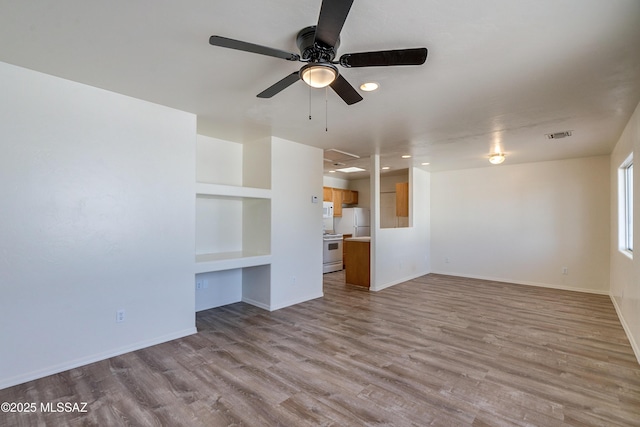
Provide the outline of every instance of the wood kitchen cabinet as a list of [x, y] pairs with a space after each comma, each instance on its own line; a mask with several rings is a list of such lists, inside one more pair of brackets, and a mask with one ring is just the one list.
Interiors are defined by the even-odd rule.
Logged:
[[358, 202], [358, 193], [357, 191], [349, 190], [342, 190], [343, 194], [343, 203], [346, 204], [357, 204]]
[[403, 183], [396, 183], [396, 217], [409, 217], [409, 185], [408, 181]]
[[341, 189], [329, 187], [323, 187], [323, 201], [328, 201], [333, 202], [334, 206], [334, 217], [342, 217], [342, 204], [358, 204], [358, 192], [353, 190]]
[[330, 187], [323, 187], [323, 201], [327, 201], [332, 202], [333, 200], [333, 196], [332, 191], [334, 190]]
[[344, 240], [345, 254], [345, 283], [370, 288], [370, 238], [352, 238]]
[[334, 206], [334, 217], [341, 217], [342, 215], [343, 192], [343, 190], [334, 188], [332, 192], [332, 199]]

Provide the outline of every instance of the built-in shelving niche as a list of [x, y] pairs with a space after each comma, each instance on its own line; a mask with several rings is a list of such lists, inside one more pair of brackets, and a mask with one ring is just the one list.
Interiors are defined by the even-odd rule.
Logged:
[[224, 270], [266, 264], [270, 262], [271, 199], [264, 199], [196, 194], [196, 273]]
[[198, 136], [197, 145], [196, 182], [196, 239], [195, 258], [196, 312], [207, 309], [236, 302], [244, 301], [269, 310], [270, 303], [271, 221], [271, 198], [270, 141], [262, 141], [246, 144], [235, 143], [202, 136]]

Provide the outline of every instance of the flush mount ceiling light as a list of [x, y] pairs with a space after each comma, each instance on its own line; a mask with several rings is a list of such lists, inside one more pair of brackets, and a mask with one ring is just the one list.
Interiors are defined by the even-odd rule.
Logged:
[[502, 153], [494, 153], [489, 156], [489, 159], [490, 163], [495, 165], [500, 164], [505, 161], [505, 155]]
[[302, 80], [310, 86], [316, 88], [323, 88], [333, 83], [338, 76], [338, 71], [336, 67], [329, 63], [309, 63], [300, 69], [300, 76]]
[[374, 91], [378, 89], [379, 88], [379, 84], [374, 82], [367, 82], [360, 85], [360, 89], [367, 92]]
[[346, 168], [336, 169], [336, 171], [345, 173], [349, 173], [365, 171], [366, 170], [358, 167], [350, 167]]
[[412, 157], [411, 155], [402, 155], [401, 157], [404, 159], [408, 159]]

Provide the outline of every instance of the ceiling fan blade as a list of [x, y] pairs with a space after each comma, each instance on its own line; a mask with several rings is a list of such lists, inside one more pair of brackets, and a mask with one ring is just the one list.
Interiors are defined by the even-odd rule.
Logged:
[[321, 8], [315, 35], [315, 42], [320, 42], [325, 45], [330, 47], [334, 47], [338, 40], [340, 33], [354, 0], [323, 0]]
[[285, 59], [291, 61], [297, 61], [301, 58], [299, 55], [276, 49], [259, 45], [219, 36], [214, 35], [209, 38], [209, 43], [214, 46], [218, 46], [232, 49], [254, 53]]
[[345, 54], [340, 57], [339, 63], [346, 68], [356, 67], [390, 66], [405, 65], [421, 65], [426, 61], [427, 55], [427, 48], [414, 48], [412, 49], [407, 49], [367, 52]]
[[291, 85], [300, 79], [299, 74], [296, 70], [296, 72], [292, 73], [276, 83], [257, 95], [257, 97], [262, 98], [270, 98], [277, 94]]
[[348, 105], [354, 104], [363, 100], [362, 96], [356, 91], [353, 87], [342, 75], [338, 75], [338, 76], [330, 86]]

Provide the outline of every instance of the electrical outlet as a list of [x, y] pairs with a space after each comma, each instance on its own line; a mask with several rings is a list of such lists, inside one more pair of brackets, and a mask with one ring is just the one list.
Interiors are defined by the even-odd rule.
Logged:
[[201, 290], [203, 287], [203, 282], [201, 280], [197, 280], [196, 283], [196, 290]]
[[449, 257], [445, 257], [445, 260], [444, 260], [447, 265], [448, 263], [449, 265], [450, 261]]
[[297, 280], [296, 276], [291, 276], [291, 284], [294, 285], [295, 285]]
[[123, 309], [118, 309], [116, 313], [116, 323], [121, 323], [125, 321], [125, 310]]
[[562, 274], [564, 275], [568, 275], [568, 267], [563, 267], [562, 270]]

